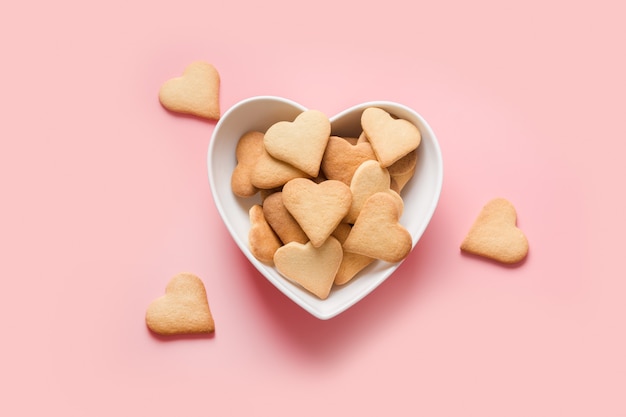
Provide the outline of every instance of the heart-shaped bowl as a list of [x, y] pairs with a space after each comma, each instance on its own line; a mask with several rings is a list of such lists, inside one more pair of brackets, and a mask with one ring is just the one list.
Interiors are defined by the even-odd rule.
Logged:
[[[253, 204], [260, 204], [260, 197], [242, 198], [235, 196], [231, 188], [231, 177], [237, 163], [235, 153], [237, 144], [241, 136], [250, 131], [265, 131], [277, 121], [292, 121], [307, 108], [291, 100], [273, 96], [258, 96], [242, 100], [224, 113], [215, 127], [208, 150], [208, 176], [215, 204], [226, 226], [239, 248], [262, 275], [294, 302], [319, 319], [329, 319], [341, 313], [365, 297], [389, 277], [401, 263], [392, 264], [381, 261], [374, 261], [347, 284], [333, 288], [328, 298], [322, 300], [282, 276], [273, 265], [264, 264], [254, 257], [248, 246], [248, 235], [250, 228], [249, 210]], [[358, 137], [361, 132], [360, 118], [363, 110], [369, 107], [379, 107], [399, 118], [407, 119], [418, 127], [422, 137], [418, 152], [418, 164], [414, 176], [403, 189], [404, 210], [400, 222], [411, 234], [414, 248], [426, 229], [438, 204], [443, 178], [443, 166], [440, 148], [435, 135], [427, 123], [418, 113], [404, 105], [387, 101], [372, 101], [356, 105], [330, 118], [333, 136]]]

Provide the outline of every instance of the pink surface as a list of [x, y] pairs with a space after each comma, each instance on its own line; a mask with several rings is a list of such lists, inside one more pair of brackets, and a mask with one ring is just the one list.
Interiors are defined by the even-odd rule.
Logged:
[[[13, 2], [0, 13], [2, 101], [0, 105], [1, 267], [0, 416], [254, 415], [601, 416], [626, 416], [626, 370], [623, 166], [623, 114], [626, 104], [623, 8], [620, 1], [391, 1], [379, 3], [320, 1], [308, 6], [285, 1], [249, 2], [105, 2], [98, 4], [64, 1], [33, 4]], [[395, 275], [357, 305], [331, 321], [319, 321], [289, 301], [249, 266], [219, 219], [208, 187], [206, 155], [214, 123], [166, 112], [157, 101], [159, 86], [196, 58], [212, 62], [222, 74], [222, 110], [249, 96], [268, 94], [284, 96], [331, 115], [355, 103], [372, 100], [393, 100], [414, 108], [427, 119], [440, 141], [446, 168], [439, 208], [421, 242]], [[150, 301], [162, 294], [169, 277], [180, 271], [194, 272], [204, 280], [217, 329], [212, 337], [165, 341], [147, 332], [143, 316]], [[483, 204], [498, 195], [514, 202], [531, 247], [526, 263], [511, 269], [460, 254], [458, 245]]]

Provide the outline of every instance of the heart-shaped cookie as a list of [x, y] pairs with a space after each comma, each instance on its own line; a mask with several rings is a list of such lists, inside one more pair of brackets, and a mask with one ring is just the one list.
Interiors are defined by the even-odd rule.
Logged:
[[[416, 148], [389, 166], [387, 168], [391, 176], [395, 176], [408, 174], [414, 170], [417, 162], [418, 155], [417, 148]], [[356, 141], [356, 144], [369, 143], [369, 142], [365, 133], [363, 131]]]
[[363, 206], [357, 219], [343, 245], [344, 250], [393, 263], [405, 259], [412, 247], [412, 238], [409, 232], [399, 222], [400, 212], [399, 214], [397, 203], [390, 193], [378, 192], [369, 197]]
[[297, 178], [286, 183], [282, 191], [282, 198], [284, 205], [306, 234], [314, 247], [320, 247], [346, 215], [351, 206], [352, 200], [352, 194], [349, 187], [341, 181], [329, 180], [317, 183], [309, 179]]
[[200, 278], [190, 273], [182, 273], [172, 277], [166, 288], [164, 295], [154, 300], [147, 308], [145, 319], [148, 328], [155, 333], [162, 335], [193, 334], [208, 333], [214, 332], [215, 327], [213, 318], [210, 311], [206, 291], [204, 285]]
[[286, 162], [277, 159], [270, 155], [264, 147], [263, 147], [255, 165], [253, 167], [251, 173], [251, 183], [256, 187], [260, 189], [272, 189], [281, 187], [290, 180], [296, 178], [309, 178], [308, 174], [293, 166]]
[[322, 160], [331, 131], [330, 121], [324, 113], [316, 110], [307, 110], [298, 115], [293, 121], [280, 121], [271, 126], [265, 133], [264, 141], [267, 152], [275, 158], [288, 163], [313, 177], [318, 177]]
[[209, 63], [202, 61], [196, 61], [187, 66], [184, 71], [182, 76], [170, 79], [163, 84], [159, 91], [159, 100], [164, 107], [171, 111], [180, 113], [189, 114], [208, 119], [218, 120], [220, 116], [219, 96], [220, 78], [219, 74], [215, 67]]
[[282, 192], [278, 191], [271, 194], [264, 199], [262, 205], [265, 218], [272, 229], [284, 244], [294, 241], [303, 244], [307, 243], [309, 239], [298, 223], [289, 212], [283, 203]]
[[333, 179], [341, 181], [350, 186], [351, 179], [355, 171], [361, 164], [367, 160], [375, 160], [376, 157], [370, 144], [366, 142], [363, 143], [353, 144], [348, 140], [337, 136], [330, 136], [321, 165], [321, 169], [327, 179]]
[[346, 223], [354, 223], [356, 220], [366, 200], [375, 193], [384, 192], [391, 194], [397, 202], [400, 216], [403, 210], [403, 202], [401, 197], [389, 187], [391, 186], [390, 175], [387, 169], [382, 167], [380, 163], [376, 160], [367, 160], [360, 165], [355, 171], [350, 185], [350, 189], [353, 197], [351, 206], [349, 211], [345, 218]]
[[[207, 163], [210, 190], [217, 210], [234, 241], [250, 262], [276, 289], [313, 316], [320, 319], [328, 319], [336, 316], [357, 303], [373, 291], [396, 271], [400, 263], [373, 262], [355, 279], [333, 289], [324, 301], [298, 285], [293, 283], [278, 272], [275, 266], [261, 262], [253, 256], [248, 245], [249, 221], [249, 208], [254, 204], [259, 204], [263, 191], [248, 200], [235, 196], [231, 188], [230, 177], [236, 164], [235, 151], [237, 139], [247, 132], [254, 130], [264, 132], [276, 122], [294, 119], [308, 108], [287, 98], [271, 96], [258, 96], [244, 99], [230, 107], [222, 116], [216, 125], [209, 143]], [[443, 179], [443, 162], [436, 136], [425, 120], [414, 110], [402, 104], [385, 101], [371, 101], [354, 105], [330, 117], [333, 135], [349, 138], [356, 138], [361, 134], [360, 117], [365, 108], [379, 107], [400, 118], [409, 120], [420, 129], [422, 140], [418, 150], [419, 160], [414, 177], [403, 190], [404, 212], [408, 214], [401, 217], [402, 224], [411, 233], [414, 243], [418, 241], [425, 231], [437, 207]]]
[[[335, 277], [334, 285], [344, 285], [357, 275], [362, 270], [376, 259], [355, 253], [344, 251], [343, 259]], [[333, 233], [333, 237], [337, 238], [342, 245], [349, 235], [352, 227], [349, 223], [340, 223]]]
[[488, 202], [482, 209], [459, 248], [463, 251], [495, 260], [507, 264], [516, 264], [525, 258], [529, 249], [528, 241], [524, 233], [516, 226], [517, 216], [515, 208], [511, 202], [503, 198], [495, 198]]
[[361, 119], [363, 131], [372, 147], [379, 161], [383, 167], [388, 167], [420, 146], [421, 139], [421, 134], [419, 129], [414, 124], [407, 120], [403, 119], [396, 119], [388, 112], [383, 109], [375, 107], [364, 109]]
[[[391, 177], [391, 188], [395, 191], [400, 194], [405, 186], [413, 177], [416, 171], [418, 155], [418, 148], [410, 152], [389, 166], [387, 168]], [[357, 144], [368, 143], [367, 137], [363, 131], [356, 141]]]
[[239, 140], [236, 149], [236, 154], [237, 164], [232, 174], [231, 181], [231, 186], [234, 193], [240, 197], [250, 197], [257, 193], [259, 189], [253, 185], [251, 179], [254, 168], [261, 155], [265, 152], [263, 143], [264, 133], [253, 131], [245, 133]]
[[274, 254], [282, 244], [279, 238], [265, 219], [263, 209], [261, 205], [253, 205], [249, 211], [250, 228], [248, 240], [250, 249], [253, 255], [260, 261], [266, 263], [272, 263]]
[[314, 247], [311, 242], [304, 244], [293, 242], [287, 244], [278, 249], [274, 256], [274, 262], [278, 271], [285, 277], [298, 284], [321, 299], [327, 299], [334, 282], [335, 276], [342, 262], [343, 250], [340, 242], [335, 238], [331, 236], [319, 247]]

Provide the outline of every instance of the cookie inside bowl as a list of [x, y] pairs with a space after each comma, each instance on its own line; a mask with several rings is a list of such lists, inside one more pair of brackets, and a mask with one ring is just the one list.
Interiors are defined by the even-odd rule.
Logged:
[[[216, 206], [226, 226], [239, 248], [260, 273], [289, 298], [317, 318], [328, 319], [341, 313], [370, 293], [397, 269], [401, 262], [391, 263], [378, 260], [370, 264], [346, 284], [335, 286], [323, 300], [281, 275], [273, 264], [261, 262], [253, 255], [249, 247], [248, 237], [250, 229], [249, 209], [254, 205], [262, 203], [259, 194], [249, 198], [236, 197], [231, 188], [231, 176], [237, 164], [236, 147], [239, 140], [245, 133], [252, 131], [265, 132], [277, 122], [293, 120], [308, 108], [285, 98], [269, 96], [258, 96], [241, 101], [225, 112], [216, 126], [210, 143], [208, 155], [208, 172], [211, 189]], [[330, 117], [331, 135], [355, 138], [362, 134], [361, 117], [364, 110], [370, 108], [380, 108], [397, 118], [408, 120], [420, 130], [421, 140], [418, 149], [418, 161], [413, 178], [402, 188], [403, 208], [400, 222], [411, 235], [412, 247], [417, 243], [425, 230], [436, 208], [442, 185], [443, 169], [440, 149], [434, 134], [424, 119], [412, 109], [397, 103], [386, 101], [373, 101], [359, 104]]]

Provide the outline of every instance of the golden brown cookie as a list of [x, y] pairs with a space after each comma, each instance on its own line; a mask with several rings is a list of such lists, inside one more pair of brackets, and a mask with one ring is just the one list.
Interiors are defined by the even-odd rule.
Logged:
[[417, 164], [418, 157], [418, 153], [417, 149], [415, 149], [388, 167], [389, 174], [393, 177], [397, 176], [401, 176], [409, 173], [414, 172]]
[[487, 203], [482, 209], [459, 248], [465, 252], [492, 259], [505, 264], [513, 264], [519, 262], [525, 258], [529, 249], [528, 241], [524, 233], [516, 226], [517, 218], [516, 210], [511, 202], [503, 198], [495, 198]]
[[316, 110], [306, 110], [298, 115], [293, 122], [281, 121], [274, 124], [267, 129], [264, 141], [267, 152], [275, 158], [289, 164], [313, 177], [318, 177], [321, 163], [331, 131], [330, 119], [323, 113]]
[[416, 166], [412, 170], [406, 173], [397, 175], [391, 175], [391, 189], [395, 191], [400, 194], [406, 185], [413, 177], [416, 171]]
[[154, 300], [147, 308], [145, 319], [147, 327], [152, 331], [161, 335], [200, 334], [213, 332], [215, 328], [214, 321], [209, 306], [206, 291], [203, 283], [199, 277], [189, 273], [182, 273], [171, 278], [165, 290], [165, 295]]
[[245, 133], [239, 140], [236, 149], [236, 155], [237, 163], [231, 177], [231, 187], [234, 194], [240, 197], [251, 197], [260, 190], [252, 184], [251, 179], [252, 173], [258, 160], [265, 152], [263, 143], [264, 133], [253, 131]]
[[258, 158], [256, 163], [253, 168], [250, 175], [250, 180], [252, 185], [260, 189], [273, 189], [282, 187], [288, 181], [295, 178], [310, 178], [307, 174], [291, 165], [283, 161], [277, 159], [271, 156], [263, 146], [262, 151]]
[[[342, 261], [335, 277], [334, 284], [337, 285], [341, 285], [345, 284], [351, 280], [362, 270], [367, 266], [372, 263], [375, 259], [355, 253], [344, 251]], [[339, 242], [343, 244], [350, 233], [352, 226], [347, 223], [340, 223], [333, 233], [332, 235], [339, 240]]]
[[320, 247], [347, 214], [352, 202], [352, 194], [349, 187], [341, 181], [333, 180], [328, 180], [318, 184], [309, 179], [295, 178], [283, 186], [282, 199], [285, 206], [306, 234], [314, 247]]
[[376, 158], [371, 146], [368, 142], [353, 145], [342, 137], [334, 136], [330, 136], [321, 164], [321, 169], [327, 179], [333, 179], [341, 181], [349, 186], [353, 175], [356, 169], [366, 160], [375, 160]]
[[280, 240], [266, 220], [264, 216], [262, 205], [254, 204], [249, 211], [249, 215], [251, 226], [248, 236], [248, 242], [250, 250], [254, 257], [260, 261], [269, 264], [273, 263], [273, 258], [275, 251], [283, 244]]
[[363, 206], [357, 219], [343, 245], [345, 251], [356, 253], [392, 263], [401, 261], [407, 257], [412, 248], [412, 238], [410, 234], [399, 222], [400, 215], [397, 202], [391, 194], [384, 192], [378, 192], [369, 197]]
[[336, 274], [341, 264], [343, 253], [340, 241], [331, 236], [319, 247], [314, 247], [311, 242], [304, 244], [293, 242], [287, 244], [278, 249], [274, 257], [274, 263], [278, 271], [285, 277], [301, 286], [321, 299], [327, 298], [333, 285]]
[[377, 158], [383, 167], [388, 167], [417, 148], [421, 141], [421, 133], [417, 127], [407, 120], [403, 119], [397, 119], [384, 110], [376, 107], [372, 107], [364, 110], [361, 117], [361, 124], [368, 141], [371, 145]]
[[380, 163], [376, 160], [367, 160], [358, 167], [354, 174], [350, 185], [350, 189], [352, 193], [352, 203], [349, 211], [344, 220], [346, 223], [354, 223], [356, 220], [366, 200], [372, 195], [378, 192], [386, 192], [392, 194], [398, 204], [400, 215], [402, 214], [403, 202], [400, 196], [390, 188], [391, 184], [390, 177], [388, 170], [382, 167]]
[[282, 198], [282, 192], [275, 192], [264, 199], [263, 204], [263, 213], [268, 223], [284, 244], [294, 241], [303, 244], [307, 243], [309, 239], [298, 223], [293, 217], [284, 205]]
[[219, 94], [220, 82], [220, 77], [218, 72], [212, 64], [201, 61], [196, 61], [186, 67], [182, 76], [170, 79], [163, 84], [159, 91], [159, 100], [164, 107], [171, 111], [179, 113], [189, 114], [209, 119], [218, 120], [220, 117]]

